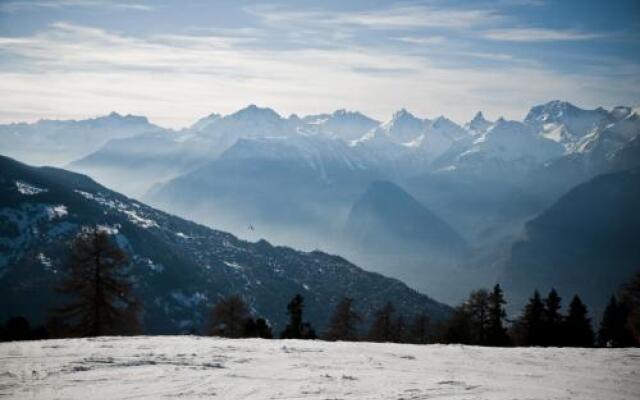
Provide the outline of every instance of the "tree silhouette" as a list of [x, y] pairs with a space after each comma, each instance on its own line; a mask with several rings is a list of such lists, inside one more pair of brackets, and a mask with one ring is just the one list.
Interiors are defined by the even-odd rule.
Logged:
[[489, 294], [485, 289], [481, 289], [472, 292], [467, 300], [465, 305], [471, 320], [471, 326], [472, 330], [471, 334], [472, 340], [472, 344], [484, 345], [488, 344], [489, 317]]
[[368, 339], [375, 342], [392, 342], [396, 340], [395, 324], [393, 319], [395, 312], [395, 308], [392, 303], [388, 302], [375, 312], [374, 319], [368, 333]]
[[220, 300], [213, 308], [211, 318], [211, 327], [210, 331], [211, 335], [233, 338], [237, 338], [244, 337], [246, 333], [246, 325], [250, 316], [248, 307], [240, 295], [232, 295]]
[[353, 306], [353, 299], [345, 296], [337, 305], [330, 319], [329, 326], [325, 335], [325, 339], [329, 340], [354, 341], [358, 339], [358, 331], [357, 326], [362, 320], [359, 314], [355, 310]]
[[408, 332], [408, 342], [416, 344], [424, 344], [429, 343], [430, 339], [430, 320], [428, 316], [424, 313], [420, 313], [415, 315], [409, 327]]
[[491, 346], [504, 346], [509, 343], [509, 339], [506, 328], [504, 327], [503, 322], [506, 317], [506, 313], [504, 306], [506, 303], [503, 292], [499, 284], [495, 284], [493, 291], [488, 295], [488, 311], [487, 344]]
[[560, 312], [561, 306], [561, 299], [555, 289], [551, 289], [547, 297], [544, 301], [545, 308], [544, 309], [544, 344], [548, 346], [558, 346], [562, 345], [562, 316]]
[[578, 347], [593, 347], [594, 335], [586, 305], [585, 305], [576, 294], [573, 298], [569, 306], [569, 310], [563, 324], [563, 343], [565, 346]]
[[109, 234], [96, 227], [84, 227], [73, 240], [69, 265], [68, 275], [57, 290], [73, 298], [71, 303], [55, 311], [56, 317], [63, 321], [68, 322], [71, 327], [71, 334], [79, 336], [96, 336], [108, 334], [127, 334], [136, 333], [139, 328], [138, 318], [139, 304], [126, 277], [124, 269], [127, 262], [126, 254], [110, 240]]
[[627, 322], [627, 326], [634, 338], [636, 345], [640, 344], [640, 272], [637, 272], [632, 278], [624, 287], [622, 292], [623, 300], [629, 307], [629, 313]]
[[303, 322], [304, 297], [297, 293], [287, 306], [287, 311], [289, 315], [290, 319], [289, 323], [281, 334], [281, 338], [286, 339], [315, 339], [316, 335], [314, 330], [309, 322]]
[[606, 308], [602, 318], [598, 335], [598, 345], [605, 347], [626, 347], [634, 345], [633, 335], [627, 325], [627, 321], [629, 314], [629, 306], [623, 302], [618, 302], [615, 296], [612, 296]]
[[244, 334], [245, 337], [257, 337], [261, 338], [270, 339], [273, 337], [271, 328], [267, 322], [264, 318], [259, 318], [255, 319], [250, 317], [245, 323]]
[[536, 290], [525, 307], [524, 312], [518, 323], [521, 334], [521, 344], [527, 346], [539, 346], [544, 345], [544, 314], [545, 310], [539, 292]]

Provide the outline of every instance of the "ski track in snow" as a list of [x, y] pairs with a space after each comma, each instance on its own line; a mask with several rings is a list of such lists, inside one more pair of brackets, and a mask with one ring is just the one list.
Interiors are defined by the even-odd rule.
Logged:
[[76, 339], [0, 343], [0, 398], [16, 399], [158, 399], [169, 398], [192, 399], [210, 398], [231, 399], [511, 399], [640, 399], [640, 349], [590, 349], [488, 348], [454, 345], [414, 345], [254, 339], [236, 340], [186, 336], [131, 337], [129, 338], [105, 337], [91, 339]]

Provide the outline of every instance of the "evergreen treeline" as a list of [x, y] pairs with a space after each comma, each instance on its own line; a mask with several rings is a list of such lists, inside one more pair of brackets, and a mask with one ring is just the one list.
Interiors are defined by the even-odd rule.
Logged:
[[[287, 305], [288, 324], [280, 334], [281, 339], [320, 339], [334, 341], [366, 341], [422, 344], [431, 343], [455, 343], [488, 346], [524, 346], [619, 347], [638, 346], [640, 342], [640, 272], [607, 304], [596, 334], [587, 307], [576, 294], [569, 302], [566, 313], [562, 313], [562, 299], [555, 289], [551, 289], [544, 299], [536, 289], [517, 319], [508, 322], [505, 309], [506, 301], [500, 285], [495, 285], [492, 290], [480, 289], [472, 292], [464, 302], [456, 307], [448, 320], [433, 325], [425, 313], [414, 315], [400, 315], [390, 301], [370, 315], [362, 315], [357, 309], [357, 300], [346, 296], [338, 302], [330, 318], [325, 332], [318, 335], [310, 322], [304, 320], [304, 297], [297, 293]], [[32, 327], [28, 320], [19, 316], [10, 318], [0, 326], [0, 340], [4, 341], [70, 337], [85, 337], [107, 335], [130, 335], [143, 332], [138, 318], [142, 307], [127, 277], [128, 257], [106, 232], [96, 227], [84, 227], [71, 244], [66, 274], [56, 290], [68, 300], [65, 306], [50, 310], [50, 318], [45, 326]], [[235, 338], [273, 338], [272, 327], [266, 319], [253, 315], [244, 299], [238, 294], [219, 299], [212, 309], [209, 320], [208, 335]]]

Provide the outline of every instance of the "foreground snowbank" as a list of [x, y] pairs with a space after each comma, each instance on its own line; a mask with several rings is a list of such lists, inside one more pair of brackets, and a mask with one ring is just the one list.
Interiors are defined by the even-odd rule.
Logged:
[[497, 349], [476, 347], [434, 345], [426, 346], [362, 343], [335, 343], [303, 341], [235, 340], [181, 336], [109, 338], [0, 343], [0, 397], [19, 399], [159, 399], [164, 398], [279, 399], [419, 399], [436, 398], [459, 399], [640, 399], [640, 349]]

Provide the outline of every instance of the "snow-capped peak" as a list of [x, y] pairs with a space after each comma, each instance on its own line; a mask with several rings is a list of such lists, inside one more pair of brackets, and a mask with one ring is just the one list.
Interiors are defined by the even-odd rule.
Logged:
[[205, 129], [208, 125], [217, 120], [221, 118], [221, 115], [217, 113], [212, 113], [207, 116], [200, 119], [194, 123], [190, 128], [199, 131]]
[[478, 111], [475, 115], [472, 120], [465, 124], [465, 128], [473, 134], [475, 135], [479, 135], [485, 132], [493, 123], [487, 120], [486, 120], [482, 112]]
[[396, 121], [404, 119], [418, 119], [414, 115], [404, 108], [401, 108], [401, 109], [393, 113], [391, 121]]
[[231, 114], [225, 117], [238, 120], [243, 119], [243, 120], [254, 119], [260, 119], [279, 120], [283, 118], [280, 115], [272, 109], [267, 107], [259, 107], [254, 104], [250, 104], [250, 105]]

